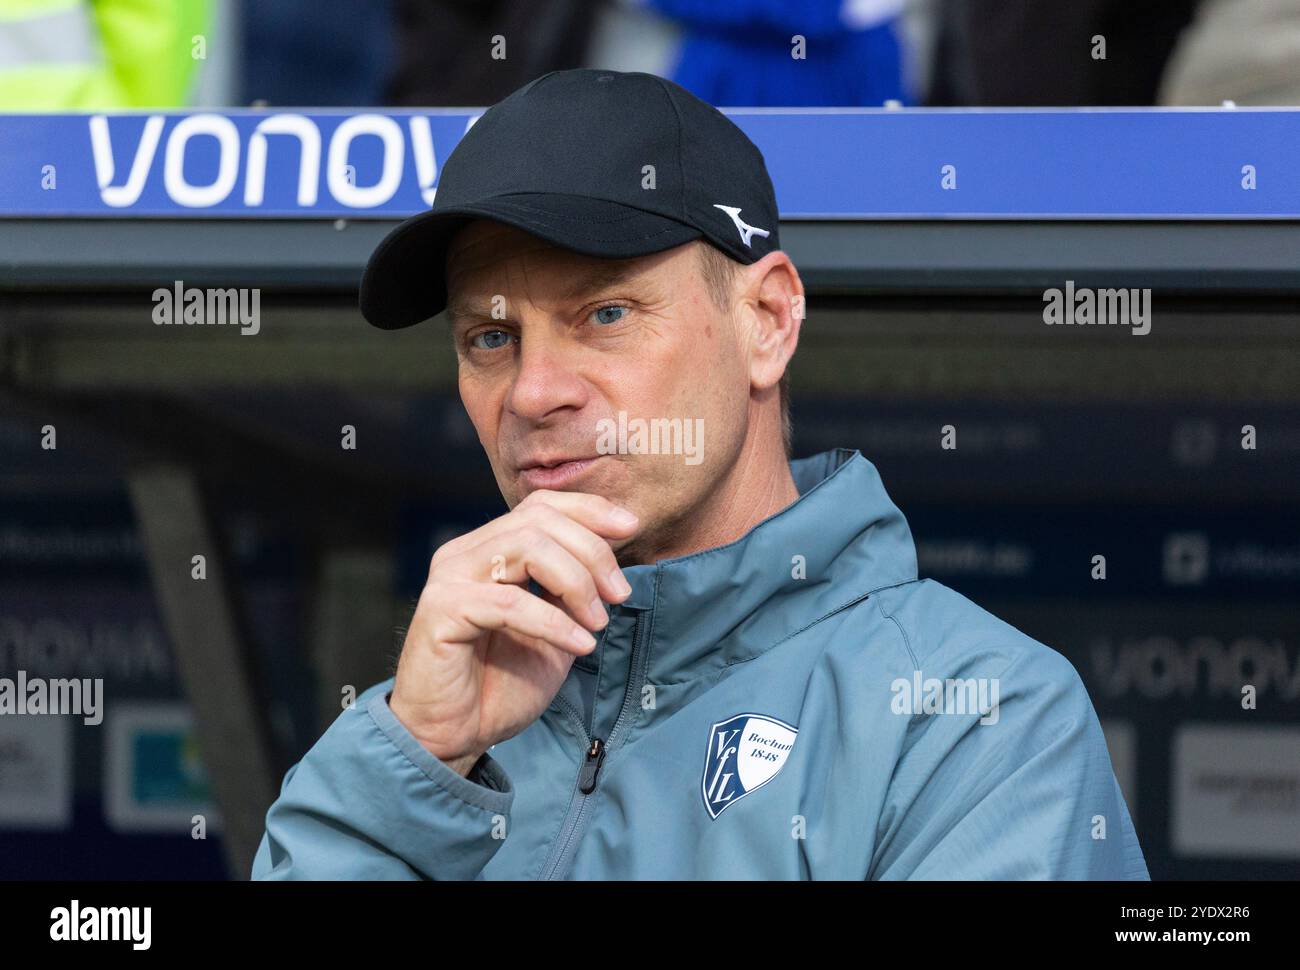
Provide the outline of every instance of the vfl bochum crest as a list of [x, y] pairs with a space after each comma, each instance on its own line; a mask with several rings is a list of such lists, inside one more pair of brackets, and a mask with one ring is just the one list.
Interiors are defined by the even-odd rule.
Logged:
[[797, 728], [769, 716], [745, 712], [711, 726], [702, 783], [702, 793], [707, 811], [714, 820], [731, 804], [770, 781], [784, 765], [797, 734]]

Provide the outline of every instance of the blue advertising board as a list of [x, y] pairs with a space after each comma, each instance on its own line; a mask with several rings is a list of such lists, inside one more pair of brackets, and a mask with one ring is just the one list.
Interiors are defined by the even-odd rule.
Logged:
[[[726, 112], [762, 149], [785, 219], [1293, 219], [1300, 216], [1300, 111], [1284, 109], [906, 109], [731, 109]], [[0, 115], [0, 217], [86, 217], [397, 218], [431, 206], [442, 165], [481, 109], [342, 111], [248, 110], [214, 112]]]

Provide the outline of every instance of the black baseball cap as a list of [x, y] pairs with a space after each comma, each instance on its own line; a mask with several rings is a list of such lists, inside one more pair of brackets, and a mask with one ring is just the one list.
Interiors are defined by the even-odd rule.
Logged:
[[740, 263], [748, 264], [779, 248], [776, 196], [761, 153], [745, 134], [721, 112], [671, 81], [646, 73], [574, 68], [541, 75], [487, 110], [465, 134], [444, 165], [431, 210], [402, 221], [375, 247], [360, 286], [360, 309], [370, 324], [383, 329], [401, 329], [436, 315], [446, 307], [445, 257], [453, 235], [472, 219], [485, 218], [510, 224], [566, 249], [597, 257], [627, 258], [659, 252], [701, 237]]

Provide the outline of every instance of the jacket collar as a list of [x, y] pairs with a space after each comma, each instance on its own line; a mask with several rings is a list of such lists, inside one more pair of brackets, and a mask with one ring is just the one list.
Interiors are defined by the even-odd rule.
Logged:
[[859, 600], [874, 590], [917, 579], [916, 552], [907, 522], [886, 491], [875, 466], [854, 449], [836, 449], [790, 463], [799, 498], [730, 544], [651, 564], [631, 566], [623, 570], [633, 590], [622, 606], [649, 611], [649, 681], [660, 685], [686, 680], [759, 655], [814, 622]]

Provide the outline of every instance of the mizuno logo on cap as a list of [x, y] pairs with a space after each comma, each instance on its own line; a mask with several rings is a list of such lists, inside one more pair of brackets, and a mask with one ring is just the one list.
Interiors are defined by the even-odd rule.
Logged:
[[730, 216], [740, 233], [743, 244], [750, 247], [753, 234], [757, 234], [764, 238], [769, 236], [768, 230], [749, 225], [740, 219], [741, 208], [715, 204], [714, 207], [719, 208]]

